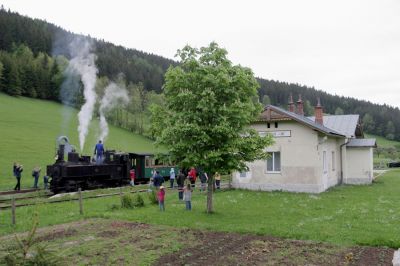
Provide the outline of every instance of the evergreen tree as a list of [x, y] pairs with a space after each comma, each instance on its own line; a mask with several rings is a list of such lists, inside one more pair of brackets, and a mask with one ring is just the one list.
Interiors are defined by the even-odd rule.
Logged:
[[264, 95], [262, 99], [262, 103], [264, 107], [265, 106], [271, 104], [271, 100], [269, 96], [268, 95]]
[[388, 121], [386, 125], [385, 132], [385, 137], [390, 140], [393, 140], [395, 135], [395, 129], [394, 125], [392, 121]]
[[375, 124], [372, 116], [368, 113], [367, 113], [363, 116], [362, 121], [364, 131], [370, 133], [374, 132], [375, 126]]
[[4, 68], [2, 63], [0, 60], [0, 91], [2, 90], [3, 84], [3, 68]]
[[339, 107], [338, 106], [335, 110], [335, 113], [333, 114], [338, 115], [343, 115], [344, 113], [343, 109]]

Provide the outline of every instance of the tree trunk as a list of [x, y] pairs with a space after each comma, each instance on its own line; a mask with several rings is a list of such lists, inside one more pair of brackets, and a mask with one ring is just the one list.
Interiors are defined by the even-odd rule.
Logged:
[[207, 200], [207, 213], [209, 213], [209, 214], [213, 212], [213, 191], [214, 175], [211, 175], [208, 180]]

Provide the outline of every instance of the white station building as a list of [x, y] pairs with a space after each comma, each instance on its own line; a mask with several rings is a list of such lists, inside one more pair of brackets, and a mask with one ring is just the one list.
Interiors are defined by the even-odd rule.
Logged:
[[300, 96], [296, 108], [291, 96], [289, 103], [289, 111], [272, 105], [267, 105], [257, 121], [251, 126], [262, 135], [271, 134], [275, 141], [273, 145], [266, 148], [269, 155], [268, 160], [261, 160], [248, 163], [249, 172], [233, 173], [232, 183], [234, 187], [253, 190], [278, 190], [298, 192], [320, 193], [335, 185], [342, 184], [370, 184], [373, 179], [373, 149], [376, 145], [376, 139], [365, 139], [363, 133], [359, 115], [324, 115], [320, 103], [315, 108], [315, 117], [304, 117], [303, 104]]

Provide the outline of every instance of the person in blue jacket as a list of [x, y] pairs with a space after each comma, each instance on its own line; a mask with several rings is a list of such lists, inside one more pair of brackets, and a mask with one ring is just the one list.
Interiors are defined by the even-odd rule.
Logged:
[[95, 156], [96, 154], [96, 164], [101, 164], [103, 160], [104, 148], [104, 147], [101, 140], [99, 140], [99, 141], [96, 145], [94, 151]]

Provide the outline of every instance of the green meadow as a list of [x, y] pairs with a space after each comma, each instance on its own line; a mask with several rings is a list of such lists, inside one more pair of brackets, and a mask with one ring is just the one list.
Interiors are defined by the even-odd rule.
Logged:
[[[42, 168], [42, 175], [45, 170], [46, 165], [54, 162], [56, 138], [61, 135], [67, 135], [71, 143], [75, 145], [79, 151], [77, 110], [54, 102], [21, 97], [13, 97], [0, 93], [0, 190], [12, 189], [15, 184], [15, 179], [12, 174], [12, 168], [13, 162], [18, 162], [24, 166], [21, 182], [23, 189], [32, 186], [33, 182], [31, 174], [32, 169], [37, 165]], [[154, 152], [155, 148], [150, 140], [141, 136], [110, 125], [110, 132], [105, 144], [105, 148], [125, 151], [148, 152]], [[93, 153], [93, 148], [98, 139], [98, 120], [94, 119], [91, 124], [84, 148], [83, 153], [90, 155]]]
[[400, 170], [392, 170], [381, 176], [371, 185], [352, 186], [348, 185], [334, 187], [324, 193], [316, 194], [235, 190], [219, 191], [214, 194], [215, 213], [210, 215], [205, 213], [206, 195], [195, 190], [192, 203], [193, 208], [191, 212], [185, 211], [185, 205], [178, 200], [177, 191], [167, 190], [166, 201], [166, 212], [160, 212], [157, 205], [151, 205], [145, 193], [142, 194], [145, 200], [145, 206], [141, 208], [129, 209], [120, 209], [120, 196], [84, 200], [84, 215], [79, 215], [79, 206], [77, 201], [48, 204], [39, 204], [27, 207], [19, 207], [16, 212], [17, 222], [15, 227], [11, 225], [11, 211], [7, 209], [0, 212], [0, 235], [29, 230], [31, 216], [37, 211], [41, 227], [91, 218], [101, 218], [133, 221], [151, 224], [173, 226], [179, 228], [193, 228], [217, 231], [248, 233], [277, 236], [285, 238], [310, 240], [327, 242], [342, 245], [356, 245], [386, 246], [394, 248], [400, 248]]

